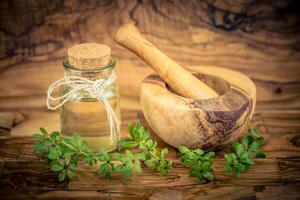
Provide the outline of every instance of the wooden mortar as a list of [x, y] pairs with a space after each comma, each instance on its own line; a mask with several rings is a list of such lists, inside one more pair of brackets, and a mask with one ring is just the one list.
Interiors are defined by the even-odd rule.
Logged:
[[254, 111], [256, 99], [256, 89], [254, 83], [246, 76], [240, 73], [227, 69], [215, 67], [199, 66], [190, 68], [194, 73], [189, 72], [159, 50], [155, 46], [145, 39], [134, 25], [130, 24], [124, 24], [117, 32], [114, 39], [120, 44], [135, 53], [149, 64], [158, 74], [151, 74], [141, 83], [140, 100], [142, 109], [148, 123], [161, 139], [167, 143], [175, 147], [182, 145], [192, 148], [202, 148], [206, 150], [212, 150], [232, 142], [239, 138], [245, 133]]
[[220, 96], [211, 99], [201, 100], [195, 100], [183, 97], [177, 94], [168, 88], [166, 83], [157, 75], [153, 74], [148, 76], [141, 84], [140, 99], [142, 109], [148, 123], [158, 136], [167, 143], [177, 148], [182, 145], [192, 148], [201, 148], [207, 150], [212, 150], [235, 141], [245, 133], [254, 111], [256, 99], [256, 89], [254, 83], [246, 76], [240, 73], [227, 69], [215, 67], [199, 66], [190, 68], [198, 78], [219, 92]]

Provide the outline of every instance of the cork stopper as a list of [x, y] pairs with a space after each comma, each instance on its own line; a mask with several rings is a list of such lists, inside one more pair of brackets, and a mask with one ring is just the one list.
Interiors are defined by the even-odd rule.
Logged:
[[111, 49], [107, 46], [102, 44], [96, 43], [81, 43], [83, 44], [79, 44], [75, 45], [68, 49], [68, 60], [69, 64], [73, 66], [74, 68], [82, 70], [90, 70], [104, 67], [105, 66], [109, 63], [110, 59]]

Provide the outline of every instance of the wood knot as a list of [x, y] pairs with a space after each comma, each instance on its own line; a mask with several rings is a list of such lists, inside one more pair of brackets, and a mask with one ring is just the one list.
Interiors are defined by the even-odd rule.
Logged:
[[289, 141], [295, 146], [300, 147], [300, 135], [294, 137]]

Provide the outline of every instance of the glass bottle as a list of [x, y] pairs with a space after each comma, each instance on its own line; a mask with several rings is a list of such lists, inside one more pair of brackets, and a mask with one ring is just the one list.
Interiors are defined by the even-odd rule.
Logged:
[[[113, 133], [110, 133], [110, 125], [107, 114], [102, 103], [91, 95], [89, 91], [84, 89], [77, 91], [62, 105], [60, 114], [61, 124], [61, 133], [66, 136], [70, 136], [78, 132], [88, 144], [91, 149], [97, 152], [100, 148], [104, 148], [108, 151], [111, 151], [115, 149], [120, 136], [120, 127], [116, 128]], [[79, 69], [71, 66], [67, 58], [63, 63], [65, 71], [65, 77], [75, 76], [78, 77], [82, 77], [94, 81], [98, 79], [106, 79], [113, 74], [116, 63], [115, 58], [111, 57], [107, 65], [100, 68], [90, 69]], [[104, 89], [103, 96], [112, 108], [120, 124], [121, 123], [120, 112], [120, 105], [119, 101], [120, 97], [118, 86], [116, 81]], [[60, 88], [60, 96], [64, 95], [72, 89], [67, 85], [66, 85]]]

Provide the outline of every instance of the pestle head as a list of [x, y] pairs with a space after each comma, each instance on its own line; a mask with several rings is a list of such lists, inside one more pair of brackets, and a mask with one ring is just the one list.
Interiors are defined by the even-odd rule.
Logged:
[[83, 44], [79, 44], [75, 45], [68, 49], [68, 60], [71, 65], [75, 68], [82, 70], [90, 70], [104, 67], [105, 66], [109, 63], [111, 54], [111, 48], [107, 46], [102, 44], [96, 43], [81, 43]]
[[132, 34], [136, 35], [141, 36], [141, 33], [135, 25], [131, 23], [126, 23], [122, 25], [116, 32], [114, 38], [116, 42], [121, 43], [128, 38], [128, 35]]

